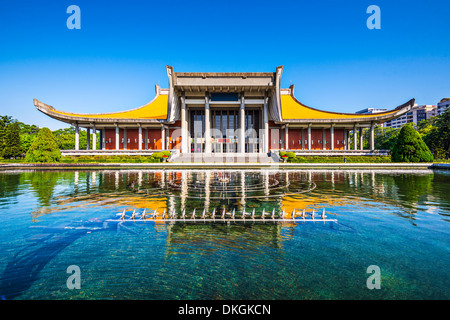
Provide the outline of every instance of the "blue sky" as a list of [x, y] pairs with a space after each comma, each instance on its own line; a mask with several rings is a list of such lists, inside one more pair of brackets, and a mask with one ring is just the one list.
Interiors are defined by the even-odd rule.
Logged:
[[[407, 1], [398, 0], [282, 1], [213, 1], [146, 1], [46, 0], [24, 1], [0, 0], [0, 82], [1, 114], [11, 115], [20, 121], [56, 129], [68, 126], [39, 113], [33, 105], [33, 97], [62, 110], [85, 113], [119, 111], [140, 106], [153, 99], [155, 83], [167, 88], [168, 84], [165, 66], [172, 65], [177, 72], [273, 72], [278, 65], [284, 65], [282, 88], [294, 84], [297, 99], [309, 106], [337, 112], [353, 112], [368, 107], [393, 108], [415, 97], [417, 104], [437, 104], [443, 97], [450, 97], [450, 19], [450, 0]], [[66, 27], [67, 7], [74, 4], [81, 8], [81, 30], [70, 30]], [[365, 23], [370, 15], [365, 12], [369, 5], [378, 5], [381, 10], [381, 30], [369, 30]]]

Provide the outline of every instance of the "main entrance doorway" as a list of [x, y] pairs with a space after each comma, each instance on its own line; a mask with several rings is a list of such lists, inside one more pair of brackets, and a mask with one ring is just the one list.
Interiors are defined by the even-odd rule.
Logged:
[[212, 110], [211, 113], [212, 118], [211, 125], [212, 148], [212, 152], [219, 153], [236, 153], [238, 150], [238, 125], [239, 121], [238, 110]]
[[[211, 117], [210, 121], [211, 127], [210, 131], [211, 137], [211, 149], [213, 153], [236, 153], [240, 150], [238, 149], [239, 137], [239, 109], [212, 109], [210, 112]], [[190, 110], [189, 116], [190, 122], [189, 128], [190, 134], [190, 153], [203, 153], [205, 150], [205, 114], [204, 110]], [[245, 148], [244, 152], [249, 153], [255, 153], [259, 152], [260, 109], [249, 109], [245, 111]]]

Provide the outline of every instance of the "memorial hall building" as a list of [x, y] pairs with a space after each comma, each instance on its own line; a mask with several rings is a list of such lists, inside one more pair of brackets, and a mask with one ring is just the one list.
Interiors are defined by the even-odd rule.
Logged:
[[[57, 109], [36, 99], [34, 104], [38, 110], [51, 117], [75, 127], [75, 151], [79, 150], [79, 130], [84, 127], [92, 141], [99, 141], [99, 147], [88, 139], [87, 149], [103, 152], [126, 150], [140, 152], [162, 150], [178, 150], [182, 153], [268, 153], [272, 151], [287, 150], [306, 153], [316, 151], [341, 153], [347, 151], [363, 150], [365, 144], [368, 151], [374, 151], [374, 127], [379, 124], [401, 116], [410, 110], [414, 105], [414, 99], [389, 111], [369, 114], [345, 113], [326, 111], [306, 106], [295, 97], [293, 84], [288, 88], [281, 88], [280, 83], [283, 71], [282, 65], [273, 72], [220, 73], [175, 72], [171, 66], [167, 66], [168, 88], [160, 88], [157, 84], [155, 98], [141, 107], [120, 112], [83, 114]], [[366, 127], [369, 131], [369, 142], [364, 144], [362, 131]]]

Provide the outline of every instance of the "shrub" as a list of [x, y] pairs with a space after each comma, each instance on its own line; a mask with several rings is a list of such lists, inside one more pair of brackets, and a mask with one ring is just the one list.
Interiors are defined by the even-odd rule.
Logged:
[[403, 126], [398, 136], [397, 141], [392, 151], [392, 162], [431, 162], [434, 160], [432, 155], [429, 149], [422, 139], [420, 135], [414, 128], [412, 124], [408, 124]]
[[156, 160], [159, 160], [154, 162], [159, 162], [163, 161], [163, 154], [164, 156], [163, 152], [156, 152], [154, 153], [153, 153], [151, 157]]
[[152, 158], [157, 159], [161, 159], [163, 155], [163, 153], [161, 152], [156, 152], [152, 154]]
[[166, 157], [170, 157], [171, 153], [170, 151], [166, 150], [161, 152], [163, 153], [161, 154], [168, 156]]
[[47, 128], [42, 128], [35, 139], [27, 152], [25, 160], [28, 162], [58, 162], [61, 158], [61, 153], [51, 131]]
[[68, 163], [135, 163], [156, 162], [160, 162], [160, 159], [155, 159], [151, 157], [147, 156], [138, 156], [116, 155], [97, 155], [93, 156], [87, 155], [83, 155], [81, 156], [66, 156], [62, 157], [61, 162]]
[[288, 158], [288, 162], [295, 163], [344, 163], [344, 158], [346, 158], [348, 163], [390, 163], [391, 161], [390, 156], [345, 156], [347, 157], [339, 156], [298, 156], [294, 158]]
[[286, 151], [280, 151], [279, 154], [280, 158], [281, 157], [288, 154], [287, 153]]
[[292, 158], [296, 158], [296, 154], [293, 152], [287, 152], [287, 157], [291, 159]]

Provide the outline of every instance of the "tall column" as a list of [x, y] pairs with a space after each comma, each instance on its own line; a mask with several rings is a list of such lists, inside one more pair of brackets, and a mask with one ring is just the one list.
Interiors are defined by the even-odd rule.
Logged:
[[138, 150], [142, 150], [142, 127], [140, 123], [138, 125]]
[[350, 148], [350, 130], [347, 130], [347, 150], [351, 150], [353, 148]]
[[93, 127], [92, 142], [92, 150], [96, 150], [96, 140], [97, 142], [96, 135], [96, 127], [94, 122]]
[[363, 140], [363, 129], [361, 126], [359, 129], [359, 138], [360, 150], [363, 150], [364, 149]]
[[88, 128], [86, 129], [87, 135], [87, 141], [86, 150], [90, 150], [90, 128]]
[[323, 136], [322, 139], [323, 150], [326, 150], [326, 129], [324, 128], [323, 127], [322, 132], [323, 133], [322, 136]]
[[354, 150], [357, 150], [357, 129], [356, 124], [355, 122], [353, 129], [353, 138]]
[[344, 128], [344, 150], [348, 150], [348, 141], [347, 137], [348, 133], [347, 134], [347, 129]]
[[120, 142], [119, 137], [120, 139], [119, 129], [120, 131], [118, 124], [116, 124], [115, 137], [115, 150], [119, 150], [120, 148]]
[[148, 150], [148, 128], [145, 128], [144, 139], [145, 140], [144, 145], [145, 150]]
[[185, 94], [184, 91], [181, 100], [182, 104], [181, 109], [181, 140], [182, 138], [181, 145], [181, 153], [187, 153], [188, 151], [188, 142], [187, 131], [186, 112]]
[[161, 128], [161, 149], [164, 150], [166, 149], [166, 140], [165, 127], [164, 124]]
[[373, 150], [375, 149], [374, 136], [374, 129], [375, 125], [372, 121], [370, 129], [370, 149]]
[[239, 138], [239, 152], [244, 153], [245, 153], [245, 105], [244, 94], [242, 91], [241, 95], [240, 112], [239, 120], [240, 118]]
[[106, 131], [104, 127], [101, 132], [102, 132], [102, 150], [106, 150]]
[[204, 134], [205, 148], [205, 153], [211, 153], [212, 151], [211, 138], [211, 134], [210, 113], [210, 103], [209, 94], [210, 93], [206, 92], [205, 97], [205, 130]]
[[307, 134], [308, 150], [311, 150], [311, 124], [308, 124], [308, 132]]
[[268, 111], [268, 101], [267, 92], [264, 99], [263, 122], [264, 126], [264, 134], [263, 151], [264, 153], [268, 153], [269, 151], [269, 130]]
[[330, 128], [330, 149], [333, 150], [334, 150], [334, 124], [332, 124]]
[[99, 150], [103, 150], [103, 144], [104, 146], [103, 138], [104, 136], [103, 131], [101, 128], [99, 131]]
[[75, 126], [75, 150], [79, 150], [79, 129], [78, 122]]

